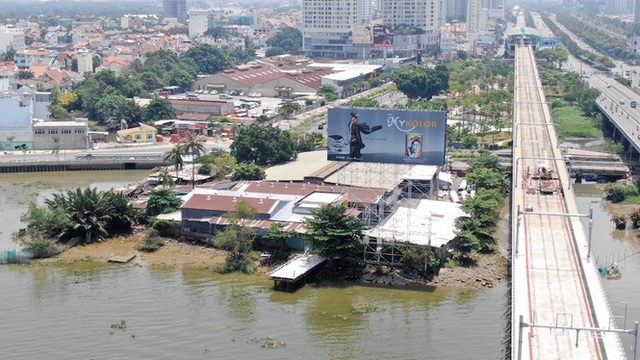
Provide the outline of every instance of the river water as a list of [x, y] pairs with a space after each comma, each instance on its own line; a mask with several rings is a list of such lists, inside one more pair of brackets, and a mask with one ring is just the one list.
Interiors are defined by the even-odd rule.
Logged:
[[[307, 286], [294, 293], [273, 292], [272, 283], [263, 276], [219, 275], [211, 272], [147, 266], [76, 263], [71, 266], [0, 266], [0, 359], [218, 359], [222, 358], [297, 359], [502, 359], [508, 287], [504, 285], [480, 291], [451, 290], [436, 288], [414, 290], [341, 285]], [[57, 190], [78, 186], [94, 186], [101, 189], [122, 187], [146, 177], [146, 172], [75, 172], [69, 173], [0, 174], [0, 201], [2, 208], [0, 219], [0, 249], [11, 249], [10, 234], [20, 228], [19, 217], [30, 201], [41, 202]], [[384, 310], [363, 314], [354, 314], [350, 307], [360, 303], [372, 304]]]
[[[219, 275], [211, 272], [159, 267], [86, 263], [76, 263], [71, 266], [13, 265], [0, 267], [0, 359], [238, 359], [242, 358], [277, 359], [503, 359], [508, 291], [507, 284], [477, 291], [434, 288], [408, 289], [327, 284], [322, 286], [306, 286], [294, 293], [273, 292], [270, 280], [258, 275]], [[0, 174], [0, 201], [2, 208], [0, 219], [0, 250], [14, 247], [9, 235], [20, 227], [19, 217], [31, 199], [40, 202], [54, 191], [70, 187], [91, 185], [103, 189], [123, 186], [143, 179], [147, 172], [75, 172], [71, 173]], [[634, 253], [638, 247], [632, 232], [613, 232], [605, 209], [597, 205], [594, 230], [594, 257], [603, 258]], [[640, 270], [640, 256], [628, 256], [620, 265], [624, 275], [621, 280], [606, 282], [613, 309], [624, 312], [622, 301], [628, 302], [629, 325], [640, 313], [636, 275]], [[360, 303], [372, 304], [383, 310], [364, 314], [354, 314], [350, 307]], [[578, 186], [580, 205], [588, 209], [589, 202], [600, 199], [587, 194], [591, 188]]]

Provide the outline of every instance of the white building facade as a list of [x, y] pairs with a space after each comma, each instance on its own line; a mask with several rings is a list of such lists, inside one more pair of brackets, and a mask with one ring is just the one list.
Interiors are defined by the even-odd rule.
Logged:
[[306, 56], [313, 57], [338, 58], [355, 58], [362, 57], [362, 49], [353, 46], [351, 38], [353, 26], [362, 23], [363, 11], [363, 0], [303, 0], [303, 18], [301, 30], [303, 34], [303, 50]]
[[189, 20], [188, 29], [189, 37], [193, 38], [207, 31], [209, 27], [209, 22], [210, 14], [209, 10], [194, 9], [189, 11]]
[[0, 26], [0, 54], [6, 53], [7, 49], [12, 48], [15, 50], [23, 50], [26, 48], [25, 41], [24, 33], [23, 29], [10, 26]]
[[394, 26], [399, 25], [412, 25], [425, 31], [425, 34], [420, 36], [420, 41], [419, 48], [423, 49], [430, 45], [439, 44], [439, 30], [442, 24], [442, 0], [383, 0], [382, 9], [383, 20], [385, 24]]

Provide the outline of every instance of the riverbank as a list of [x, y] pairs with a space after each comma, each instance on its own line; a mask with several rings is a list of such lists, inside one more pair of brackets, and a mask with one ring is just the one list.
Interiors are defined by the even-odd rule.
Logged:
[[[228, 252], [219, 249], [167, 239], [165, 245], [156, 252], [148, 253], [135, 250], [135, 244], [144, 235], [140, 234], [118, 237], [103, 242], [76, 246], [65, 251], [56, 257], [66, 262], [85, 261], [107, 262], [113, 256], [127, 257], [135, 253], [136, 257], [131, 262], [142, 266], [161, 267], [181, 267], [195, 269], [213, 269], [225, 261]], [[376, 274], [373, 267], [368, 267], [364, 272], [360, 280], [353, 283], [369, 283], [394, 286], [419, 285], [441, 286], [445, 287], [475, 289], [490, 287], [506, 281], [508, 274], [508, 261], [499, 253], [477, 255], [474, 259], [475, 263], [471, 266], [443, 267], [435, 278], [428, 281], [419, 277], [404, 277], [399, 269], [389, 269], [380, 274]], [[268, 274], [271, 268], [263, 266], [258, 266], [258, 274]]]

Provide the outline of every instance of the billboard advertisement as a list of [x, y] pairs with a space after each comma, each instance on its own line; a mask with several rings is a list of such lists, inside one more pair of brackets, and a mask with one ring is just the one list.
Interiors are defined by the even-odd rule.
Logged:
[[328, 112], [327, 130], [328, 140], [328, 161], [354, 161], [399, 164], [443, 165], [445, 156], [446, 112], [438, 111], [402, 110], [338, 108], [330, 108]]
[[359, 24], [354, 24], [352, 30], [352, 45], [359, 45], [368, 46], [372, 45], [373, 39], [373, 33], [371, 25]]
[[373, 47], [384, 48], [392, 48], [393, 46], [394, 35], [393, 28], [387, 25], [373, 25]]

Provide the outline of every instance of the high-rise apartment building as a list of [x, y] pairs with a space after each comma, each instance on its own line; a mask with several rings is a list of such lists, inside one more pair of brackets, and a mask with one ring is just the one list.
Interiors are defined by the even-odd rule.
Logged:
[[188, 29], [189, 37], [193, 38], [200, 34], [202, 34], [208, 30], [210, 21], [210, 10], [193, 9], [189, 11], [189, 20]]
[[497, 20], [504, 20], [505, 12], [505, 0], [467, 0], [467, 29], [469, 33], [474, 33], [486, 31], [494, 27]]
[[186, 23], [188, 19], [186, 0], [163, 0], [163, 16], [166, 20], [166, 18], [175, 18], [178, 22], [182, 23]]
[[465, 21], [467, 14], [467, 0], [444, 0], [444, 4], [443, 8], [445, 9], [444, 21], [448, 21], [456, 20], [461, 21]]
[[362, 10], [363, 8], [362, 21], [365, 23], [369, 22], [372, 19], [373, 9], [374, 4], [372, 0], [363, 0]]
[[312, 57], [347, 58], [354, 58], [361, 57], [362, 49], [351, 45], [351, 35], [353, 26], [362, 23], [363, 11], [363, 0], [303, 0], [303, 20], [302, 24], [303, 42], [303, 50], [306, 55]]
[[437, 44], [439, 41], [439, 30], [442, 24], [442, 0], [383, 0], [382, 7], [382, 14], [384, 23], [391, 26], [404, 25], [412, 25], [425, 31], [425, 34], [421, 36], [420, 43], [420, 47], [423, 48], [429, 45]]

